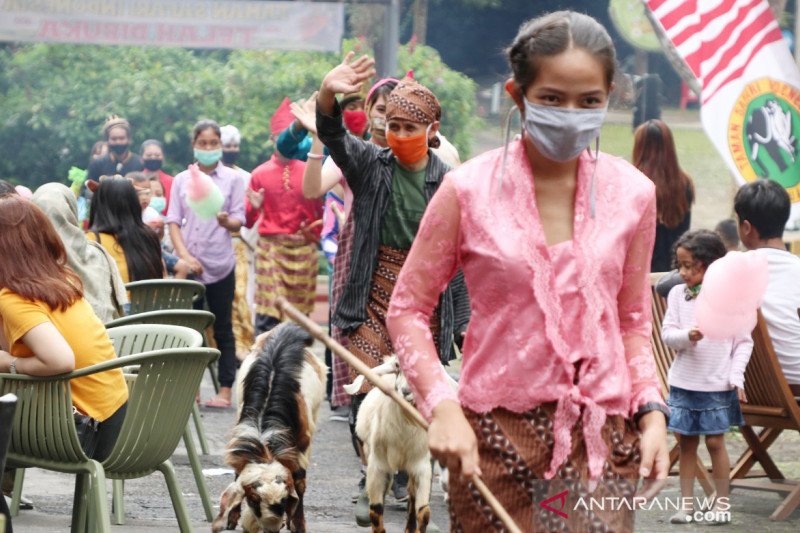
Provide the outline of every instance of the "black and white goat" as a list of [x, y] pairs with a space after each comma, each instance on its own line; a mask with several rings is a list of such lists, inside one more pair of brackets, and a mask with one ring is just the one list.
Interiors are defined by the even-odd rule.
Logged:
[[291, 323], [284, 323], [257, 338], [254, 349], [241, 365], [238, 381], [239, 401], [239, 419], [227, 447], [226, 462], [235, 470], [236, 478], [222, 494], [219, 514], [212, 524], [212, 532], [218, 533], [224, 529], [234, 529], [240, 520], [245, 533], [278, 532], [286, 524], [292, 532], [301, 533], [306, 531], [303, 507], [306, 471], [309, 464], [311, 441], [317, 424], [319, 408], [325, 396], [326, 368], [307, 348], [313, 340], [301, 327]]
[[[429, 503], [431, 490], [432, 466], [426, 431], [407, 415], [397, 403], [376, 387], [367, 394], [360, 407], [356, 423], [356, 433], [363, 443], [364, 450], [368, 458], [366, 484], [370, 507], [370, 517], [373, 533], [386, 533], [383, 522], [384, 500], [393, 473], [402, 470], [409, 474], [406, 533], [425, 533], [430, 519]], [[413, 405], [414, 399], [405, 377], [401, 372], [396, 356], [391, 356], [372, 370], [386, 381], [407, 401]], [[352, 394], [357, 392], [363, 383], [363, 376], [359, 376], [351, 385], [345, 386], [345, 390]], [[457, 387], [456, 382], [451, 380], [453, 388]]]

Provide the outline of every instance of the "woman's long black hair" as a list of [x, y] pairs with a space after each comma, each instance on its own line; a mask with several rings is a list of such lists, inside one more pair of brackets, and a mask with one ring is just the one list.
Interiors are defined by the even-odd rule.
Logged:
[[112, 234], [124, 252], [128, 269], [130, 281], [163, 278], [163, 268], [160, 243], [156, 233], [143, 223], [141, 208], [137, 194], [133, 186], [127, 179], [106, 179], [100, 183], [91, 201], [89, 225], [92, 232]]

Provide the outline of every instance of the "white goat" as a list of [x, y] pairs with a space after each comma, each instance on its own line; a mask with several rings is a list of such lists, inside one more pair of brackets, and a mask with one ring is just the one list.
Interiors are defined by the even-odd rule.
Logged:
[[[426, 431], [410, 418], [396, 402], [387, 396], [379, 388], [374, 388], [367, 394], [360, 407], [356, 423], [356, 433], [363, 443], [368, 460], [366, 483], [370, 506], [370, 517], [373, 533], [385, 533], [383, 522], [384, 500], [393, 473], [402, 470], [408, 473], [408, 500], [406, 533], [425, 533], [430, 519], [430, 510], [429, 506], [432, 474], [431, 460]], [[390, 385], [406, 400], [413, 405], [414, 399], [405, 377], [401, 372], [395, 355], [372, 370]], [[346, 391], [352, 394], [360, 390], [364, 377], [360, 375], [352, 384], [345, 387]], [[457, 384], [451, 380], [454, 388]]]

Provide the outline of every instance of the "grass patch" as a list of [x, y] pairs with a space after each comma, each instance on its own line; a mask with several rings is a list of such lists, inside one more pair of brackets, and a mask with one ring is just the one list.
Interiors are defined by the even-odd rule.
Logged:
[[[672, 128], [680, 165], [693, 179], [696, 189], [696, 199], [692, 213], [692, 229], [702, 228], [712, 229], [719, 221], [732, 215], [733, 200], [737, 187], [725, 163], [713, 146], [703, 130], [693, 126], [676, 126]], [[604, 126], [601, 136], [601, 150], [624, 158], [630, 161], [633, 145], [633, 135], [628, 124], [608, 123]]]

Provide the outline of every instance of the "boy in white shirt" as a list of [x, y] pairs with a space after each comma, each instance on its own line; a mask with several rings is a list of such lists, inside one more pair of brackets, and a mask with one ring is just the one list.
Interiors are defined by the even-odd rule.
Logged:
[[790, 214], [791, 204], [788, 192], [776, 181], [760, 179], [742, 186], [734, 198], [734, 208], [738, 221], [738, 230], [742, 243], [746, 248], [764, 256], [768, 260], [769, 278], [761, 309], [779, 362], [792, 391], [796, 396], [800, 395], [800, 318], [797, 313], [800, 308], [800, 258], [787, 251], [783, 239], [783, 231]]

